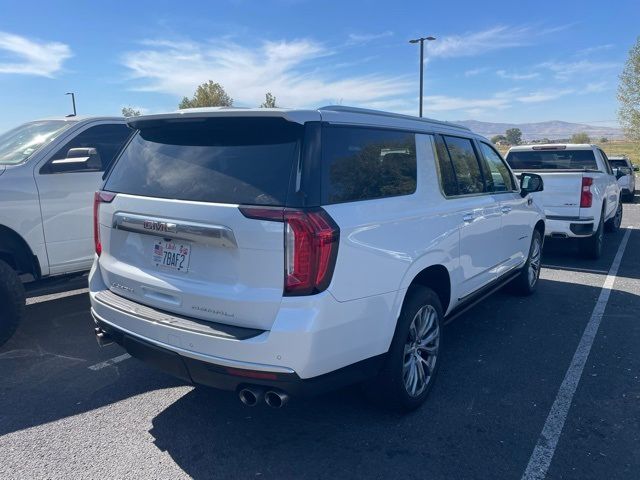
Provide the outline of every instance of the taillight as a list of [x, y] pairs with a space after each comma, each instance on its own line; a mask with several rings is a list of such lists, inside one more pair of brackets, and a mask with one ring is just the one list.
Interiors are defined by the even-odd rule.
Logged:
[[591, 187], [593, 183], [593, 179], [590, 177], [582, 177], [582, 185], [580, 203], [580, 208], [587, 208], [592, 206], [592, 196]]
[[116, 194], [108, 192], [101, 191], [97, 191], [94, 195], [94, 206], [93, 210], [94, 230], [94, 238], [95, 252], [99, 257], [102, 252], [102, 248], [100, 240], [99, 223], [99, 207], [101, 203], [110, 203], [115, 198]]
[[310, 295], [324, 291], [330, 284], [335, 266], [337, 256], [339, 240], [339, 228], [328, 214], [321, 208], [307, 209], [274, 209], [262, 207], [240, 207], [240, 211], [248, 218], [284, 222], [284, 256], [285, 260], [284, 271], [284, 295], [290, 296], [299, 295]]

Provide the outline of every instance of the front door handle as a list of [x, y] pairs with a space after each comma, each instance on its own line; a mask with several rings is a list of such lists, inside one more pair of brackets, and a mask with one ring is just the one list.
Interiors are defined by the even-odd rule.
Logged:
[[473, 221], [474, 217], [474, 214], [472, 213], [468, 213], [463, 216], [463, 220], [465, 223], [469, 223]]
[[507, 206], [503, 206], [501, 209], [502, 213], [505, 214], [509, 213], [512, 209], [512, 207]]

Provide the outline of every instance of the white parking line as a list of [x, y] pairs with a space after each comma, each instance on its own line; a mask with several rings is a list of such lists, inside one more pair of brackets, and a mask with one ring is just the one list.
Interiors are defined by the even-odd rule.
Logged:
[[126, 353], [121, 355], [99, 363], [88, 367], [91, 371], [92, 370], [96, 371], [121, 362], [131, 358], [131, 355]]
[[552, 459], [577, 387], [607, 305], [630, 234], [632, 230], [628, 228], [622, 240], [604, 283], [600, 294], [584, 332], [545, 423], [540, 436], [521, 480], [533, 480], [544, 479], [550, 466]]
[[60, 293], [44, 295], [40, 296], [32, 297], [26, 299], [26, 305], [30, 305], [45, 302], [59, 299], [72, 296], [88, 293], [89, 289], [87, 288], [72, 290]]

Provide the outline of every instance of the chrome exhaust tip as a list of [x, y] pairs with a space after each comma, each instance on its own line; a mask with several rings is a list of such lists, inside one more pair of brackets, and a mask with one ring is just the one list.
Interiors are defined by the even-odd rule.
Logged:
[[252, 407], [256, 405], [263, 400], [264, 396], [264, 389], [257, 387], [250, 386], [242, 389], [238, 392], [239, 398], [244, 405]]
[[271, 390], [265, 393], [265, 401], [268, 406], [272, 408], [281, 408], [285, 406], [289, 400], [289, 395], [283, 392]]

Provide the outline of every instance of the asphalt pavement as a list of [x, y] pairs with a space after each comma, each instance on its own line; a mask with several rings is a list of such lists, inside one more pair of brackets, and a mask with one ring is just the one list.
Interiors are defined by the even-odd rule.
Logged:
[[[117, 346], [97, 347], [83, 278], [72, 278], [67, 285], [32, 286], [26, 318], [14, 338], [0, 349], [0, 479], [74, 478], [201, 479], [249, 478], [302, 479], [330, 478], [475, 479], [640, 479], [640, 205], [626, 204], [621, 232], [606, 235], [605, 253], [599, 261], [581, 259], [572, 241], [546, 242], [540, 285], [535, 295], [523, 299], [500, 291], [459, 318], [444, 330], [444, 351], [439, 377], [425, 406], [410, 415], [391, 414], [365, 402], [356, 386], [310, 400], [293, 400], [282, 410], [243, 407], [235, 394], [186, 385], [129, 357]], [[626, 243], [615, 278], [608, 275], [626, 235]], [[540, 471], [527, 466], [541, 459], [547, 466]], [[606, 303], [602, 304], [604, 284], [612, 285]]]

